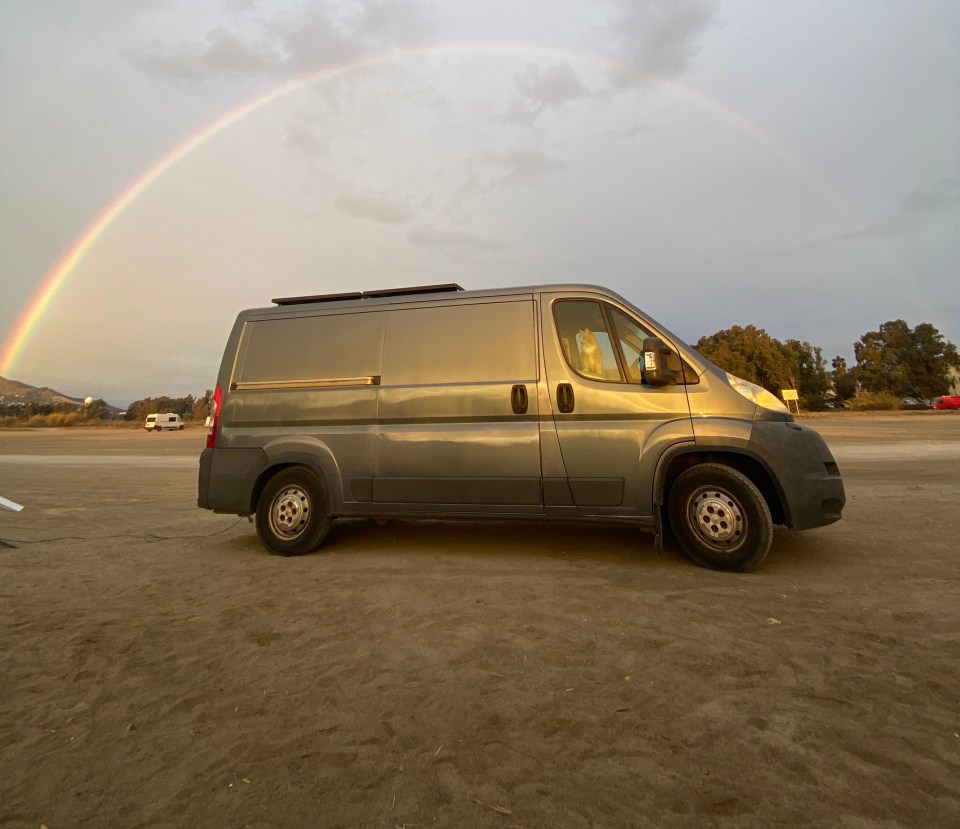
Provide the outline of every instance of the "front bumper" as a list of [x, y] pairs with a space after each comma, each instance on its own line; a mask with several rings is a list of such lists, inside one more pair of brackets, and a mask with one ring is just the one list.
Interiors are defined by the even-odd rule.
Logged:
[[839, 469], [823, 438], [815, 431], [798, 423], [755, 421], [750, 440], [750, 450], [767, 463], [780, 494], [784, 509], [785, 524], [791, 529], [798, 530], [828, 525], [840, 519], [845, 503], [845, 491]]

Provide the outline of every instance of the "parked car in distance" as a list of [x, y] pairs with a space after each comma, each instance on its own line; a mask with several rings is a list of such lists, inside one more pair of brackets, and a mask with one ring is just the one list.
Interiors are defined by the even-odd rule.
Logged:
[[947, 409], [960, 409], [960, 395], [949, 395], [947, 396], [941, 396], [933, 399], [930, 404], [930, 408], [942, 410]]
[[900, 410], [925, 410], [931, 407], [931, 403], [927, 401], [909, 397], [905, 397], [900, 402]]
[[181, 416], [173, 413], [154, 413], [148, 415], [145, 422], [145, 428], [147, 431], [158, 432], [165, 430], [182, 430], [184, 427]]

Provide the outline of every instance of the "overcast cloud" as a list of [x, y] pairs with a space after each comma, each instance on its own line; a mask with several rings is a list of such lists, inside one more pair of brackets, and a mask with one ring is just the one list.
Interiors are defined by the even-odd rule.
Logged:
[[704, 0], [489, 0], [483, 4], [389, 0], [213, 0], [121, 0], [92, 3], [8, 0], [0, 8], [0, 337], [5, 349], [61, 258], [149, 171], [215, 122], [263, 95], [263, 103], [196, 144], [136, 194], [85, 251], [0, 374], [120, 404], [145, 395], [201, 393], [214, 382], [225, 338], [237, 311], [282, 296], [454, 281], [468, 287], [579, 281], [609, 285], [689, 341], [735, 324], [755, 324], [779, 338], [805, 339], [853, 362], [853, 340], [891, 318], [933, 323], [950, 341], [960, 342], [960, 7], [950, 0], [723, 2]]
[[316, 70], [325, 65], [334, 65], [380, 50], [425, 42], [431, 30], [423, 5], [413, 0], [363, 0], [351, 3], [324, 2], [310, 2], [283, 4], [226, 4], [223, 17], [197, 36], [174, 42], [155, 40], [126, 53], [129, 60], [146, 71], [175, 78], [202, 81], [221, 74], [279, 79]]

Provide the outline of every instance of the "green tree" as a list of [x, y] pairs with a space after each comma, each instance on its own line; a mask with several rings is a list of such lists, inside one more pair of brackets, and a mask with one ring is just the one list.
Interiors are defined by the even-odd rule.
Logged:
[[783, 346], [784, 353], [794, 370], [792, 374], [793, 387], [799, 391], [802, 404], [806, 409], [823, 410], [826, 400], [826, 393], [830, 385], [822, 350], [819, 346], [812, 346], [809, 342], [790, 339]]
[[946, 393], [949, 387], [949, 367], [960, 367], [960, 358], [955, 345], [945, 339], [932, 324], [922, 323], [911, 329], [905, 321], [899, 319], [883, 323], [877, 331], [867, 332], [854, 345], [857, 365], [853, 372], [857, 381], [868, 391], [921, 398], [928, 398]]
[[173, 413], [178, 414], [185, 420], [205, 420], [209, 412], [210, 402], [214, 393], [208, 389], [202, 398], [195, 398], [191, 395], [177, 398], [172, 398], [167, 396], [149, 397], [132, 402], [127, 408], [125, 419], [129, 421], [144, 421], [150, 413]]
[[745, 327], [735, 326], [701, 338], [695, 346], [698, 351], [717, 366], [737, 376], [762, 386], [775, 394], [786, 388], [795, 388], [800, 374], [800, 369], [791, 359], [782, 343], [771, 337], [765, 330], [749, 325]]
[[213, 390], [207, 389], [202, 397], [195, 400], [192, 409], [191, 416], [194, 421], [205, 421], [210, 413], [211, 402], [213, 397]]
[[108, 418], [110, 412], [108, 404], [102, 399], [97, 399], [92, 401], [90, 405], [83, 408], [83, 420], [98, 420]]
[[833, 358], [831, 363], [833, 370], [829, 374], [835, 394], [839, 400], [844, 401], [852, 399], [856, 395], [857, 383], [856, 378], [847, 369], [846, 359], [838, 355]]

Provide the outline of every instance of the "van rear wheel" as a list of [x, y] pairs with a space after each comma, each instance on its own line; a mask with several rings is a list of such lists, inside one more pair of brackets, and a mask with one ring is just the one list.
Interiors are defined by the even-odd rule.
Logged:
[[742, 572], [755, 569], [769, 552], [773, 535], [773, 525], [769, 507], [757, 487], [743, 474], [722, 464], [708, 463], [695, 466], [683, 472], [674, 483], [669, 494], [668, 511], [671, 529], [684, 552], [698, 564], [717, 570]]
[[290, 556], [306, 554], [318, 548], [330, 529], [332, 521], [327, 490], [321, 478], [311, 469], [300, 465], [282, 470], [267, 483], [258, 499], [256, 513], [256, 525], [258, 536], [270, 552], [277, 555]]

